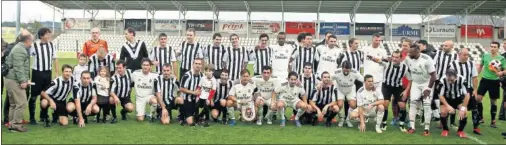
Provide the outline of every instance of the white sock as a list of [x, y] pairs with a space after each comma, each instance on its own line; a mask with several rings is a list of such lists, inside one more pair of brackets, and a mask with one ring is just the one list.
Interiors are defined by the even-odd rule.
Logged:
[[377, 111], [376, 121], [376, 125], [378, 126], [381, 125], [384, 114], [384, 111], [382, 110], [378, 110], [380, 111]]
[[[431, 114], [432, 116], [432, 112], [430, 111], [424, 111], [424, 116], [425, 130], [429, 130], [430, 128], [430, 123], [432, 118]], [[423, 103], [424, 110], [431, 110], [431, 105], [429, 100], [429, 102], [425, 101]]]
[[230, 120], [231, 119], [235, 120], [235, 115], [234, 110], [235, 112], [234, 107], [228, 107], [227, 110]]
[[409, 111], [409, 120], [410, 120], [409, 124], [412, 129], [415, 129], [415, 126], [416, 114], [418, 110], [417, 107], [418, 109], [418, 103], [416, 101], [412, 101], [410, 102]]
[[155, 115], [154, 115], [157, 109], [157, 104], [151, 104], [150, 109], [150, 113], [151, 117], [155, 117]]
[[436, 109], [431, 111], [434, 111], [432, 112], [433, 114], [432, 115], [436, 118], [440, 118], [440, 100], [438, 99], [436, 100], [434, 100], [436, 105]]
[[345, 117], [344, 113], [345, 109], [340, 109], [339, 112], [340, 116], [339, 114], [340, 120], [338, 121], [343, 122]]
[[257, 111], [258, 116], [257, 114], [258, 117], [258, 120], [262, 120], [263, 118], [263, 106], [259, 106], [258, 113]]
[[279, 112], [280, 114], [281, 119], [283, 120], [287, 119], [285, 117], [285, 109], [286, 108], [282, 107]]
[[[269, 109], [267, 112], [268, 113], [264, 116], [268, 119], [271, 120], [272, 119], [272, 115], [275, 113], [277, 113]], [[260, 113], [261, 113], [261, 112], [260, 111]]]
[[301, 109], [297, 109], [297, 113], [295, 117], [295, 120], [299, 120], [300, 116], [302, 116], [305, 112], [305, 110]]

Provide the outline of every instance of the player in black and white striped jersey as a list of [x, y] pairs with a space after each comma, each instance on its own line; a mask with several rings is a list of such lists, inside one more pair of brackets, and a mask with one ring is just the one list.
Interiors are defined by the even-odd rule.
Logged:
[[312, 63], [313, 65], [313, 72], [316, 72], [316, 69], [318, 61], [320, 55], [316, 49], [312, 44], [312, 35], [309, 33], [303, 33], [301, 34], [302, 42], [298, 47], [294, 49], [291, 55], [290, 62], [291, 64], [294, 60], [296, 62], [292, 64], [296, 66], [290, 68], [296, 72], [296, 73], [301, 74], [303, 73], [303, 68], [305, 63]]
[[175, 109], [183, 104], [183, 99], [180, 97], [176, 97], [176, 94], [179, 90], [179, 82], [173, 77], [172, 73], [171, 66], [169, 63], [165, 63], [162, 67], [162, 75], [161, 75], [156, 78], [155, 85], [155, 90], [157, 99], [159, 104], [160, 109], [159, 107], [158, 113], [161, 123], [165, 125], [170, 123], [170, 121], [172, 117], [172, 112], [171, 114], [172, 109]]
[[41, 92], [41, 105], [40, 103], [41, 111], [41, 118], [43, 118], [45, 122], [45, 126], [48, 127], [50, 126], [49, 120], [48, 109], [51, 108], [54, 110], [52, 116], [52, 123], [59, 123], [64, 126], [68, 125], [67, 98], [72, 90], [75, 81], [72, 75], [72, 66], [65, 64], [62, 67], [62, 72], [63, 72], [62, 76], [58, 77], [52, 81], [50, 85]]
[[[458, 55], [454, 50], [454, 45], [453, 41], [449, 40], [448, 40], [444, 42], [443, 49], [442, 51], [437, 51], [435, 56], [434, 58], [436, 73], [436, 80], [435, 84], [439, 84], [439, 80], [443, 77], [451, 62], [457, 60], [458, 56]], [[438, 121], [440, 117], [440, 109], [439, 91], [437, 87], [433, 90], [433, 100], [431, 105], [434, 119]]]
[[[304, 69], [303, 74], [300, 74], [298, 78], [300, 83], [306, 92], [311, 92], [315, 89], [317, 84], [319, 83], [320, 79], [317, 75], [313, 73], [313, 64], [311, 63], [305, 63], [304, 65]], [[294, 108], [293, 111], [291, 118], [290, 116], [290, 120], [294, 120], [295, 119], [295, 115], [297, 112]], [[306, 100], [312, 100], [313, 97], [313, 93], [308, 93], [307, 95], [308, 99]], [[309, 114], [305, 114], [304, 118], [305, 117], [308, 117]], [[304, 102], [309, 104], [311, 102], [307, 101], [309, 102]], [[299, 99], [302, 99], [301, 96], [299, 96]]]
[[176, 56], [178, 56], [181, 63], [181, 66], [179, 72], [179, 79], [181, 79], [184, 74], [188, 71], [190, 71], [193, 67], [194, 60], [197, 58], [203, 58], [202, 47], [202, 45], [198, 42], [195, 39], [196, 34], [195, 29], [191, 28], [190, 28], [186, 30], [186, 41], [181, 42], [181, 46], [180, 50], [176, 51]]
[[467, 138], [466, 134], [462, 131], [467, 123], [467, 107], [469, 102], [470, 96], [466, 88], [467, 80], [462, 76], [458, 75], [457, 71], [453, 69], [449, 69], [445, 71], [445, 76], [441, 77], [438, 86], [440, 91], [439, 95], [438, 95], [441, 101], [441, 122], [443, 129], [441, 136], [445, 137], [448, 136], [449, 129], [448, 128], [448, 122], [447, 118], [448, 114], [454, 114], [458, 109], [458, 114], [460, 119], [459, 124], [458, 131], [457, 135], [462, 138]]
[[116, 74], [114, 74], [111, 78], [111, 85], [110, 96], [114, 99], [113, 104], [111, 104], [110, 108], [112, 115], [113, 118], [116, 118], [116, 105], [119, 101], [121, 103], [122, 109], [120, 112], [122, 117], [122, 121], [127, 119], [126, 117], [127, 113], [132, 112], [134, 108], [134, 106], [131, 100], [130, 95], [132, 90], [133, 84], [131, 80], [131, 71], [127, 69], [126, 62], [122, 60], [119, 60], [116, 64]]
[[132, 72], [141, 69], [141, 62], [144, 58], [148, 58], [149, 56], [148, 52], [147, 51], [147, 46], [145, 42], [141, 40], [139, 40], [135, 38], [136, 34], [135, 29], [134, 29], [130, 27], [126, 29], [125, 30], [125, 37], [127, 41], [125, 42], [121, 48], [120, 57], [119, 61], [120, 60], [124, 60], [127, 64], [127, 66]]
[[329, 72], [324, 71], [321, 75], [322, 83], [323, 81], [321, 90], [313, 89], [312, 94], [313, 97], [309, 104], [313, 107], [307, 112], [312, 112], [312, 122], [314, 126], [318, 123], [317, 118], [326, 118], [325, 125], [325, 126], [330, 127], [331, 125], [331, 120], [336, 116], [339, 111], [339, 108], [336, 101], [337, 101], [337, 96], [338, 92], [336, 87], [331, 79]]
[[84, 127], [88, 122], [87, 117], [95, 114], [99, 113], [100, 109], [97, 103], [97, 94], [96, 89], [97, 91], [96, 85], [92, 82], [91, 75], [90, 71], [83, 71], [80, 78], [75, 78], [81, 80], [73, 86], [73, 93], [72, 97], [67, 104], [67, 109], [70, 113], [73, 118], [73, 123], [78, 125], [80, 127]]
[[[50, 41], [52, 38], [52, 31], [48, 28], [44, 27], [39, 29], [37, 33], [39, 40], [34, 42], [30, 50], [30, 54], [33, 58], [32, 77], [31, 81], [36, 85], [31, 86], [30, 93], [31, 91], [29, 102], [28, 102], [30, 118], [30, 124], [37, 124], [35, 117], [35, 110], [37, 98], [45, 88], [51, 84], [53, 67], [54, 68], [58, 67], [58, 62], [56, 54], [58, 49], [56, 48], [56, 44]], [[58, 69], [54, 69], [56, 75], [58, 75]]]
[[[407, 90], [403, 89], [401, 81], [404, 76], [406, 75], [409, 70], [407, 65], [402, 62], [401, 53], [398, 49], [391, 54], [390, 61], [384, 60], [381, 62], [384, 67], [384, 75], [383, 82], [381, 90], [384, 97], [384, 106], [385, 108], [381, 126], [381, 130], [386, 130], [387, 124], [386, 126], [386, 121], [388, 117], [388, 108], [391, 101], [399, 104], [399, 111], [401, 115], [400, 119], [400, 130], [405, 132], [406, 130], [404, 126], [405, 121], [407, 116], [405, 104], [407, 100], [402, 99], [402, 96], [407, 96]], [[393, 100], [390, 99], [393, 97]]]
[[[197, 89], [202, 77], [203, 77], [203, 73], [201, 72], [202, 66], [204, 62], [202, 58], [196, 58], [193, 62], [192, 66], [192, 70], [186, 72], [181, 79], [180, 88], [181, 96], [183, 97], [184, 101], [182, 112], [182, 119], [184, 119], [186, 124], [193, 126], [195, 125], [194, 120], [198, 108], [197, 107], [197, 97], [200, 95], [201, 91], [200, 89]], [[180, 122], [183, 123], [184, 121]]]
[[220, 33], [216, 33], [212, 35], [213, 40], [213, 44], [211, 44], [207, 45], [207, 47], [203, 49], [203, 54], [206, 63], [215, 66], [215, 70], [214, 74], [213, 74], [216, 79], [219, 79], [221, 74], [222, 69], [224, 69], [224, 64], [223, 59], [226, 52], [226, 49], [224, 45], [222, 45], [222, 36]]
[[230, 40], [232, 44], [232, 46], [227, 47], [227, 54], [226, 52], [223, 58], [224, 64], [224, 68], [227, 68], [229, 71], [229, 75], [231, 80], [236, 80], [240, 78], [240, 72], [246, 68], [249, 60], [248, 59], [248, 54], [247, 50], [244, 46], [240, 46], [239, 40], [239, 36], [236, 34], [231, 34], [230, 36]]
[[110, 75], [111, 74], [115, 74], [115, 61], [113, 56], [107, 53], [106, 49], [102, 47], [98, 49], [96, 53], [91, 56], [90, 57], [88, 63], [88, 71], [91, 73], [91, 77], [94, 78], [98, 75], [99, 69], [104, 66], [109, 68]]
[[[467, 83], [464, 85], [466, 85], [466, 89], [468, 93], [472, 93], [474, 94], [470, 94], [470, 98], [468, 104], [468, 110], [472, 110], [473, 132], [476, 134], [481, 135], [481, 132], [479, 128], [480, 120], [480, 115], [477, 106], [477, 102], [475, 97], [478, 95], [474, 93], [478, 86], [478, 72], [475, 63], [471, 60], [469, 58], [469, 51], [467, 48], [463, 48], [458, 51], [459, 58], [451, 63], [449, 68], [452, 69], [456, 70], [458, 75], [463, 76]], [[452, 121], [451, 119], [451, 124], [454, 124], [454, 117]], [[456, 116], [452, 114], [450, 115], [452, 116]], [[452, 119], [452, 117], [449, 118]]]
[[223, 69], [220, 73], [220, 80], [216, 82], [218, 82], [216, 91], [215, 95], [211, 104], [211, 116], [214, 120], [216, 122], [220, 114], [222, 115], [222, 124], [227, 124], [227, 109], [226, 105], [228, 94], [230, 90], [234, 84], [232, 80], [229, 79], [229, 72], [227, 69]]
[[[167, 45], [167, 35], [164, 33], [160, 33], [158, 37], [159, 45], [159, 46], [153, 48], [149, 56], [154, 66], [155, 65], [156, 72], [160, 75], [163, 73], [162, 70], [163, 65], [167, 63], [171, 65], [172, 66], [172, 70], [176, 70], [177, 66], [175, 65], [177, 60], [175, 51], [172, 47]], [[176, 74], [174, 74], [174, 76], [179, 76]]]
[[266, 34], [264, 33], [259, 36], [259, 43], [255, 48], [250, 54], [250, 59], [254, 61], [254, 76], [261, 75], [262, 69], [262, 67], [267, 66], [271, 66], [272, 64], [272, 60], [273, 50], [268, 45], [269, 40], [269, 36]]

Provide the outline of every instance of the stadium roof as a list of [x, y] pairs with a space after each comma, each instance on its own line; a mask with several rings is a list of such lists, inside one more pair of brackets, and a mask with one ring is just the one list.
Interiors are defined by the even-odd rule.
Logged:
[[394, 1], [390, 0], [380, 1], [375, 0], [355, 1], [311, 0], [300, 0], [296, 1], [278, 0], [186, 0], [148, 1], [144, 0], [134, 1], [53, 1], [40, 0], [43, 2], [61, 9], [77, 9], [100, 10], [116, 10], [120, 11], [125, 10], [144, 10], [167, 11], [179, 11], [183, 12], [188, 11], [218, 11], [267, 12], [283, 12], [330, 13], [344, 13], [367, 14], [403, 14], [415, 14], [426, 15], [430, 14], [437, 15], [464, 15], [466, 10], [471, 15], [490, 15], [503, 17], [506, 6], [506, 0], [474, 1], [470, 0], [462, 1], [458, 1], [454, 0], [448, 1], [420, 0], [414, 0]]

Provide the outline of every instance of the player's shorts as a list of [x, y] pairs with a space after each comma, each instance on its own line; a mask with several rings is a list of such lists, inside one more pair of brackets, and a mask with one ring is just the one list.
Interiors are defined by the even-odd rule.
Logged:
[[269, 107], [272, 105], [272, 101], [271, 100], [273, 99], [267, 99], [267, 100], [262, 97], [259, 97], [256, 99], [261, 100], [265, 103], [263, 104], [266, 105]]
[[[365, 106], [361, 108], [365, 109], [364, 110], [363, 115], [367, 118], [375, 117], [377, 114], [376, 109], [378, 107], [375, 106], [370, 109], [369, 110], [367, 105], [363, 105]], [[358, 113], [358, 109], [359, 111], [358, 107], [351, 112], [355, 112]], [[359, 119], [358, 117], [357, 119]]]
[[299, 101], [301, 101], [301, 100], [297, 98], [295, 99], [290, 100], [282, 99], [278, 100], [281, 101], [285, 104], [285, 108], [288, 107], [292, 107], [290, 108], [296, 109], [296, 106]]
[[175, 99], [170, 100], [169, 98], [168, 102], [164, 100], [165, 102], [163, 103], [167, 103], [165, 105], [166, 110], [169, 112], [173, 109], [176, 109], [177, 108], [175, 103]]
[[477, 94], [480, 95], [485, 96], [485, 95], [488, 91], [490, 99], [499, 99], [500, 95], [500, 80], [491, 80], [483, 78], [482, 78], [479, 83], [478, 90], [477, 89]]
[[183, 107], [183, 111], [184, 115], [186, 118], [195, 116], [196, 110], [197, 112], [196, 100], [194, 100], [188, 101], [186, 98], [184, 101]]
[[137, 116], [144, 116], [145, 114], [146, 103], [147, 104], [148, 104], [151, 98], [155, 96], [150, 96], [144, 97], [136, 96], [136, 106], [135, 106], [136, 108]]
[[[394, 98], [392, 102], [401, 102], [402, 100], [402, 99], [401, 95], [404, 89], [401, 87], [395, 87], [384, 84], [382, 86], [382, 90], [381, 90], [385, 101], [386, 100], [391, 100], [391, 98], [392, 94]], [[403, 102], [405, 102], [404, 100]]]
[[[424, 89], [428, 86], [428, 82], [420, 84], [413, 81], [411, 85], [410, 92], [410, 101], [421, 101], [422, 99]], [[426, 102], [424, 101], [429, 101], [429, 103], [431, 103], [432, 97], [428, 97], [428, 98], [422, 101]]]
[[477, 102], [476, 97], [477, 96], [474, 96], [472, 92], [474, 91], [473, 88], [468, 88], [467, 91], [469, 93], [470, 97], [467, 108], [469, 109], [467, 110], [472, 110], [476, 109]]
[[221, 100], [227, 101], [225, 100], [227, 99], [220, 99], [218, 100], [214, 100], [214, 106], [211, 107], [211, 109], [213, 109], [220, 110], [224, 108], [226, 106], [221, 106]]
[[322, 111], [323, 111], [323, 107], [324, 108], [326, 104], [316, 104], [317, 107]]
[[455, 98], [453, 99], [449, 98], [445, 98], [448, 104], [455, 109], [458, 109], [458, 106], [462, 104], [463, 102], [464, 96], [459, 97], [461, 98]]
[[122, 107], [125, 107], [126, 104], [131, 103], [132, 103], [131, 98], [130, 97], [127, 97], [123, 98], [119, 98], [120, 102]]
[[356, 89], [354, 88], [351, 89], [353, 90], [347, 93], [344, 93], [338, 90], [338, 100], [345, 100], [343, 99], [350, 100], [356, 100], [356, 91], [353, 91]]
[[97, 104], [103, 105], [104, 104], [109, 104], [109, 96], [105, 96], [97, 95]]
[[67, 107], [67, 102], [63, 101], [54, 101], [56, 106], [56, 110], [54, 110], [57, 116], [68, 116]]
[[239, 111], [241, 111], [241, 108], [244, 107], [248, 107], [249, 106], [254, 107], [254, 102], [252, 101], [248, 102], [246, 102], [236, 103], [236, 106]]

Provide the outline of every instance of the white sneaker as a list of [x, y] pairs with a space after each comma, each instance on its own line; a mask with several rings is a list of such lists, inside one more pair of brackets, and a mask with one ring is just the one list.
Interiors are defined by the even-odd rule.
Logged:
[[351, 128], [352, 126], [353, 128], [353, 124], [349, 121], [351, 120], [346, 120], [347, 126]]
[[375, 129], [377, 133], [382, 133], [384, 131], [379, 127], [381, 126], [376, 125], [376, 128]]
[[262, 120], [260, 119], [259, 118], [256, 122], [257, 125], [262, 125]]
[[339, 124], [338, 122], [338, 127], [343, 127], [344, 122], [343, 119], [340, 119]]
[[272, 123], [272, 119], [267, 119], [267, 124], [271, 125]]

